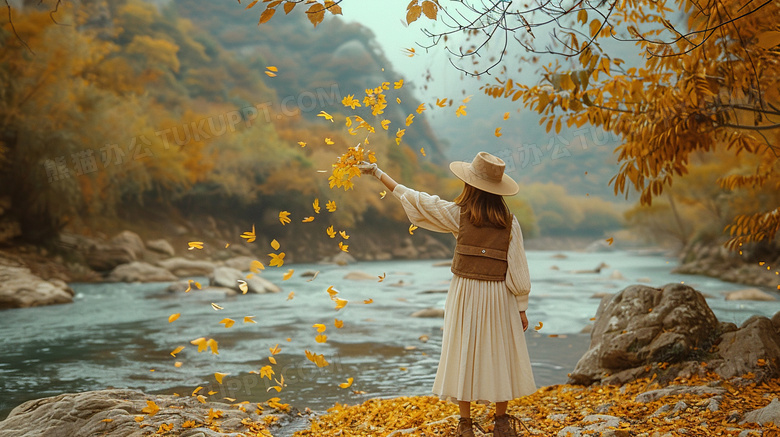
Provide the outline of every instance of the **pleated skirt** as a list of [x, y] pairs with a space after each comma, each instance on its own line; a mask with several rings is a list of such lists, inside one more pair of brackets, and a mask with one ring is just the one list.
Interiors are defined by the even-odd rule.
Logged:
[[484, 281], [460, 277], [455, 275], [450, 285], [446, 300], [441, 356], [432, 391], [442, 399], [466, 401], [501, 402], [532, 394], [536, 389], [521, 319], [516, 300], [503, 281]]

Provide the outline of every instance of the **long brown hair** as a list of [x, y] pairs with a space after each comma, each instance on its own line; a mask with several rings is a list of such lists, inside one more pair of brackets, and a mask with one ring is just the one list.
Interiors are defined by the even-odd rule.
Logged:
[[511, 222], [511, 216], [509, 209], [504, 200], [503, 196], [492, 194], [474, 187], [466, 183], [462, 192], [454, 201], [465, 213], [470, 222], [475, 226], [480, 227], [487, 226], [499, 228], [507, 228]]

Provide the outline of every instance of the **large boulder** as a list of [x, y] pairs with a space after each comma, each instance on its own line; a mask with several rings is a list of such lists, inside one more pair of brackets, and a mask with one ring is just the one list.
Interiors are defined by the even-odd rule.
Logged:
[[216, 267], [209, 276], [209, 285], [212, 287], [222, 287], [232, 289], [241, 292], [239, 286], [239, 280], [247, 282], [247, 292], [259, 294], [268, 293], [277, 293], [281, 291], [279, 287], [267, 280], [259, 276], [255, 275], [247, 279], [242, 272], [236, 269], [228, 267]]
[[167, 270], [161, 267], [155, 266], [145, 262], [137, 261], [117, 266], [107, 277], [107, 281], [112, 282], [168, 282], [175, 281], [179, 278]]
[[124, 230], [115, 236], [110, 240], [110, 244], [117, 247], [123, 247], [128, 249], [133, 254], [136, 259], [143, 259], [144, 255], [145, 245], [143, 241], [139, 235], [129, 230]]
[[634, 369], [643, 368], [646, 364], [662, 362], [673, 363], [685, 361], [692, 353], [700, 348], [708, 348], [715, 339], [720, 324], [701, 294], [689, 286], [674, 283], [658, 288], [641, 285], [631, 285], [612, 297], [606, 297], [599, 308], [591, 335], [590, 349], [580, 360], [570, 376], [570, 382], [584, 384], [600, 382], [606, 378], [611, 382], [624, 382], [620, 378], [633, 379], [637, 373]]
[[0, 266], [0, 309], [20, 308], [67, 303], [72, 303], [74, 292], [63, 281], [57, 280], [47, 281], [31, 273], [30, 269], [23, 267]]
[[87, 248], [84, 254], [84, 258], [87, 265], [94, 270], [100, 272], [110, 271], [119, 265], [129, 263], [137, 259], [131, 249], [123, 246], [116, 246], [111, 244], [99, 243], [94, 243]]
[[[123, 389], [111, 389], [63, 395], [28, 401], [16, 407], [0, 425], [0, 437], [79, 436], [135, 437], [150, 435], [161, 429], [161, 425], [170, 426], [170, 431], [164, 435], [178, 435], [184, 437], [223, 437], [253, 434], [267, 427], [262, 424], [275, 421], [263, 416], [280, 414], [269, 408], [259, 415], [256, 408], [237, 409], [223, 403], [211, 402], [202, 403], [194, 396], [149, 395], [139, 391]], [[208, 416], [215, 411], [219, 412], [218, 421]], [[150, 415], [150, 404], [160, 409]]]
[[178, 277], [207, 276], [213, 272], [215, 265], [208, 261], [192, 260], [179, 257], [175, 257], [159, 261], [155, 264], [169, 271]]
[[723, 334], [717, 346], [717, 358], [709, 362], [709, 367], [724, 378], [739, 376], [752, 372], [760, 378], [771, 376], [777, 372], [777, 367], [780, 363], [780, 336], [776, 331], [770, 319], [762, 316], [753, 316], [744, 322], [740, 329]]
[[157, 253], [171, 257], [175, 255], [175, 251], [173, 247], [167, 240], [163, 239], [158, 239], [154, 240], [150, 240], [146, 242], [146, 247], [150, 250]]

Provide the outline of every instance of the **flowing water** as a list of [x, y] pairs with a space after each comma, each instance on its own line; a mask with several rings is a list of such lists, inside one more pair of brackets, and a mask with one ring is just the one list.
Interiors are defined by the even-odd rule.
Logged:
[[[189, 395], [197, 386], [214, 401], [226, 397], [257, 402], [276, 396], [298, 408], [321, 411], [337, 402], [352, 404], [374, 397], [430, 394], [441, 345], [442, 318], [412, 318], [409, 314], [424, 308], [444, 306], [450, 271], [427, 261], [364, 262], [349, 266], [295, 265], [266, 269], [261, 275], [284, 288], [280, 294], [226, 296], [208, 291], [166, 293], [167, 284], [71, 284], [77, 294], [73, 304], [1, 311], [0, 320], [0, 420], [15, 406], [26, 400], [66, 393], [115, 387], [140, 389], [146, 392]], [[562, 383], [588, 345], [589, 337], [580, 333], [594, 315], [600, 300], [591, 296], [597, 293], [613, 293], [646, 277], [656, 286], [683, 281], [709, 296], [707, 300], [720, 320], [739, 324], [753, 314], [771, 315], [780, 310], [780, 302], [725, 301], [722, 293], [745, 287], [709, 278], [672, 274], [674, 259], [626, 251], [599, 253], [564, 252], [565, 259], [556, 258], [552, 252], [530, 251], [528, 255], [533, 285], [528, 316], [532, 325], [544, 322], [542, 330], [526, 332], [537, 386]], [[269, 349], [278, 343], [282, 351], [276, 354], [275, 377], [284, 376], [285, 386], [280, 394], [270, 387], [278, 384], [251, 372], [268, 364]], [[214, 338], [219, 344], [219, 354], [200, 352], [189, 342], [199, 337]], [[350, 304], [337, 312], [326, 290], [332, 284]], [[385, 281], [343, 279], [352, 270], [386, 276]], [[330, 365], [319, 368], [305, 358], [304, 349], [323, 355]], [[327, 342], [316, 342], [315, 322], [326, 325]], [[609, 265], [598, 274], [571, 272], [596, 267], [601, 261]], [[226, 317], [237, 321], [229, 330], [218, 323]], [[318, 276], [311, 282], [300, 273], [319, 270]], [[169, 353], [181, 344], [187, 348], [174, 358]], [[214, 372], [228, 373], [221, 384], [216, 383]], [[296, 269], [292, 279], [281, 281], [288, 268]], [[181, 312], [180, 319], [168, 324], [168, 315]], [[343, 390], [339, 385], [354, 377], [352, 386]], [[244, 316], [254, 316], [257, 324], [243, 323]], [[334, 328], [334, 317], [344, 321], [342, 329]], [[609, 279], [615, 269], [626, 279]], [[225, 309], [215, 310], [210, 303], [216, 303]], [[288, 300], [290, 290], [296, 294]]]

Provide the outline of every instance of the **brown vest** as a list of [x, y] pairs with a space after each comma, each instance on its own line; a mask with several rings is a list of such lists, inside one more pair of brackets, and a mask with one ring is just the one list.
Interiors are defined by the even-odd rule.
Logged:
[[505, 281], [508, 267], [507, 256], [511, 233], [511, 220], [508, 227], [504, 229], [492, 227], [477, 227], [472, 224], [463, 211], [460, 217], [459, 229], [451, 271], [455, 274], [462, 277], [490, 281]]

